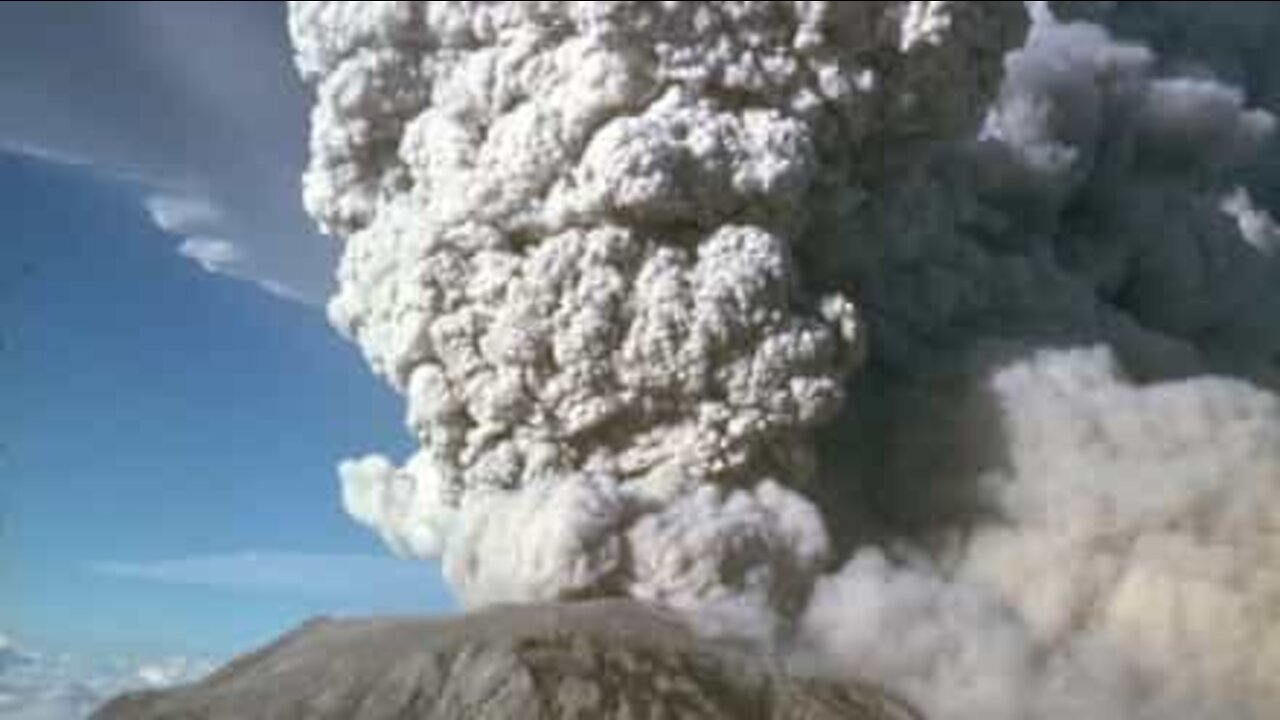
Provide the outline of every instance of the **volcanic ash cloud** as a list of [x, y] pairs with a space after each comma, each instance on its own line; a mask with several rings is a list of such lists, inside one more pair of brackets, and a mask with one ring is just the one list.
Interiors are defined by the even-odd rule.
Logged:
[[1085, 22], [1061, 22], [1040, 4], [951, 2], [292, 2], [289, 17], [300, 70], [316, 91], [305, 202], [321, 227], [346, 241], [329, 317], [406, 400], [406, 422], [421, 448], [400, 465], [376, 454], [341, 464], [344, 507], [402, 555], [438, 558], [465, 605], [621, 595], [696, 612], [713, 629], [775, 637], [808, 669], [878, 678], [936, 718], [1274, 718], [1280, 703], [1280, 458], [1280, 277], [1266, 183], [1239, 171], [1268, 150], [1275, 120], [1242, 91]]
[[330, 318], [407, 399], [407, 422], [423, 446], [401, 469], [376, 456], [342, 465], [345, 506], [406, 555], [443, 555], [446, 574], [467, 604], [625, 593], [687, 607], [717, 602], [793, 612], [829, 552], [817, 511], [797, 491], [816, 471], [811, 430], [837, 415], [862, 339], [854, 303], [838, 288], [809, 287], [795, 246], [832, 241], [830, 221], [858, 201], [881, 168], [862, 156], [893, 151], [922, 155], [927, 141], [972, 127], [993, 90], [1001, 55], [1018, 37], [1019, 9], [927, 3], [622, 3], [297, 3], [290, 13], [299, 66], [318, 91], [305, 200], [322, 226], [348, 240]]

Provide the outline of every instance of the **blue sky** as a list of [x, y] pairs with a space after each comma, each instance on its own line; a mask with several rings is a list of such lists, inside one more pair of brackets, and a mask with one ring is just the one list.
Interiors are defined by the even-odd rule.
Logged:
[[[9, 118], [0, 123], [0, 487], [0, 630], [43, 647], [90, 653], [179, 653], [220, 655], [243, 650], [316, 613], [440, 612], [452, 609], [435, 565], [397, 561], [341, 512], [334, 466], [339, 458], [371, 450], [408, 452], [398, 399], [368, 372], [355, 350], [328, 327], [316, 302], [327, 280], [333, 250], [301, 224], [295, 182], [306, 134], [301, 90], [267, 92], [293, 83], [280, 9], [198, 3], [161, 20], [189, 33], [221, 11], [230, 25], [247, 24], [241, 46], [217, 51], [266, 60], [257, 66], [200, 56], [198, 70], [169, 68], [172, 48], [148, 48], [134, 21], [62, 15], [57, 5], [20, 4], [0, 11], [0, 102]], [[121, 72], [147, 66], [148, 59], [161, 65], [109, 90], [134, 99], [111, 99], [102, 115], [51, 129], [14, 122], [13, 100], [45, 86], [40, 112], [94, 103], [104, 89], [77, 87], [76, 67], [117, 63]], [[212, 102], [180, 102], [154, 88], [173, 87], [175, 78], [213, 77], [208, 84], [237, 88], [241, 77], [263, 95], [249, 116], [296, 120], [292, 126], [246, 118], [243, 133], [200, 133]], [[15, 15], [50, 40], [99, 20], [106, 55], [37, 61], [38, 44], [6, 46]], [[191, 237], [218, 238], [240, 249], [240, 265], [228, 269], [179, 251]], [[227, 158], [256, 156], [253, 147], [283, 144], [272, 151], [289, 172], [259, 173]], [[178, 198], [180, 208], [217, 209], [192, 223], [199, 212], [156, 213], [156, 198]], [[184, 125], [193, 132], [147, 133], [145, 125]], [[115, 10], [125, 16], [151, 13], [126, 3]], [[154, 139], [134, 164], [130, 152]], [[286, 206], [264, 211], [266, 200]]]
[[306, 159], [307, 95], [291, 66], [283, 2], [0, 2], [0, 148], [80, 166], [85, 170], [129, 180], [152, 222], [182, 239], [174, 247], [210, 270], [249, 280], [270, 291], [315, 304], [327, 294], [337, 245], [317, 236], [298, 199], [298, 179]]

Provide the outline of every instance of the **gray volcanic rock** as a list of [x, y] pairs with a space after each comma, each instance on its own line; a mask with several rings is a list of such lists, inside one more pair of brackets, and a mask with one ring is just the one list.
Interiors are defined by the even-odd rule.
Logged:
[[127, 694], [107, 704], [92, 717], [96, 720], [414, 720], [542, 718], [621, 719], [697, 718], [827, 720], [912, 720], [916, 713], [882, 691], [865, 684], [796, 677], [747, 648], [698, 638], [675, 615], [627, 600], [584, 603], [502, 607], [448, 619], [315, 620], [308, 623], [265, 648], [234, 661], [200, 683], [174, 690]]

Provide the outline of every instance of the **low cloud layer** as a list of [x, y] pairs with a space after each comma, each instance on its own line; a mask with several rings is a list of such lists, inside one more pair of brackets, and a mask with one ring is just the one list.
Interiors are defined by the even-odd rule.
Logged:
[[162, 688], [199, 679], [212, 670], [214, 664], [208, 660], [180, 657], [169, 657], [144, 661], [123, 658], [92, 660], [61, 654], [47, 654], [24, 646], [12, 638], [0, 633], [0, 720], [85, 720], [94, 709], [117, 694], [130, 690]]

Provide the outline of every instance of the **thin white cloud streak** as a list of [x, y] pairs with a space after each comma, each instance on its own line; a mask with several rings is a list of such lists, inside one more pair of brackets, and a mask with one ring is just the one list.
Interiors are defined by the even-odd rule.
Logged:
[[234, 553], [137, 562], [101, 561], [92, 565], [93, 572], [112, 577], [172, 585], [195, 586], [225, 590], [289, 594], [340, 599], [362, 596], [376, 597], [384, 593], [402, 592], [414, 596], [421, 595], [424, 579], [432, 572], [419, 564], [387, 557], [355, 554], [317, 554], [282, 552], [239, 552]]
[[211, 272], [246, 280], [281, 297], [319, 305], [329, 293], [337, 244], [320, 236], [302, 211], [299, 182], [306, 144], [306, 104], [289, 59], [282, 8], [273, 3], [229, 2], [161, 3], [54, 3], [12, 2], [0, 4], [0, 107], [0, 151], [72, 167], [99, 181], [127, 183], [134, 188], [146, 214], [160, 229], [179, 238], [175, 250]]

